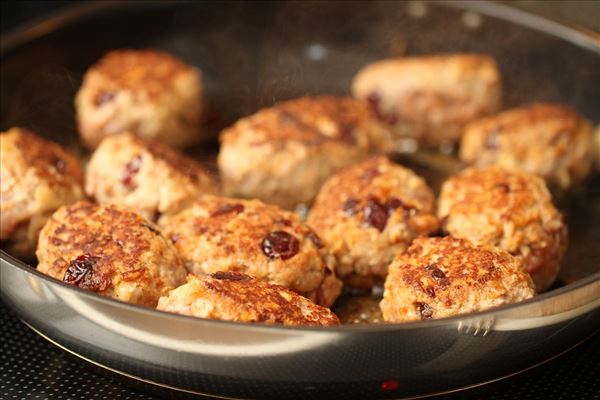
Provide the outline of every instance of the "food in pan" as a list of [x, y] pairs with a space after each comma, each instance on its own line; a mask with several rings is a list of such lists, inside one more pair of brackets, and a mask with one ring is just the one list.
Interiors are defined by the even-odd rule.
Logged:
[[86, 72], [82, 86], [76, 96], [76, 105], [78, 129], [83, 141], [88, 147], [95, 148], [105, 137], [124, 131], [130, 131], [142, 137], [151, 138], [176, 147], [181, 147], [195, 143], [203, 138], [202, 123], [204, 110], [202, 77], [199, 71], [169, 54], [152, 50], [119, 50], [110, 52]]
[[28, 130], [16, 127], [0, 134], [0, 208], [1, 212], [0, 225], [1, 240], [6, 242], [6, 249], [17, 257], [28, 259], [33, 258], [39, 232], [46, 221], [54, 211], [63, 205], [72, 203], [83, 198], [83, 172], [78, 160], [55, 143], [45, 140]]
[[139, 215], [116, 206], [102, 206], [83, 201], [61, 208], [53, 214], [41, 231], [36, 254], [39, 262], [38, 270], [64, 282], [120, 300], [154, 307], [161, 296], [184, 283], [187, 272], [172, 243], [162, 235], [157, 226]]
[[165, 235], [171, 239], [189, 271], [199, 274], [204, 274], [222, 271], [237, 271], [246, 273], [260, 279], [287, 287], [321, 305], [331, 306], [341, 291], [341, 282], [336, 278], [331, 261], [326, 258], [327, 251], [326, 246], [310, 228], [301, 222], [296, 214], [256, 200], [244, 200], [207, 196], [175, 215], [165, 215], [159, 222]]
[[473, 54], [442, 54], [434, 55], [397, 58], [377, 61], [367, 65], [355, 76], [352, 89], [354, 96], [369, 102], [379, 119], [388, 125], [392, 131], [398, 148], [402, 147], [403, 139], [412, 138], [427, 145], [436, 145], [456, 142], [460, 140], [462, 130], [465, 124], [476, 118], [492, 114], [499, 110], [501, 102], [501, 80], [498, 68], [494, 60], [487, 55]]
[[139, 213], [152, 220], [156, 220], [160, 214], [175, 211], [186, 203], [206, 194], [216, 194], [219, 190], [219, 183], [211, 174], [196, 161], [168, 146], [151, 139], [143, 139], [129, 133], [110, 136], [104, 139], [93, 154], [87, 168], [85, 189], [88, 195], [101, 204], [117, 204]]
[[329, 309], [316, 305], [306, 298], [282, 286], [271, 284], [238, 272], [230, 271], [226, 272], [218, 272], [205, 276], [189, 274], [185, 285], [179, 287], [160, 299], [157, 308], [159, 310], [205, 318], [243, 322], [291, 325], [339, 325], [339, 320]]
[[567, 231], [562, 214], [553, 205], [551, 196], [543, 180], [537, 176], [516, 170], [508, 170], [497, 167], [490, 167], [481, 170], [470, 168], [447, 180], [442, 186], [438, 207], [438, 216], [443, 222], [443, 229], [453, 236], [470, 240], [476, 243], [494, 245], [510, 253], [522, 261], [524, 270], [530, 273], [538, 292], [548, 289], [555, 279], [559, 271], [561, 261], [566, 251], [567, 243]]
[[515, 108], [491, 117], [483, 118], [467, 125], [461, 144], [460, 157], [463, 161], [478, 167], [496, 165], [508, 168], [520, 168], [527, 172], [539, 175], [544, 178], [549, 185], [567, 188], [582, 181], [588, 174], [592, 168], [594, 152], [592, 126], [573, 109], [556, 104], [536, 103], [527, 106]]
[[535, 293], [530, 277], [522, 268], [520, 259], [512, 256], [507, 252], [489, 245], [476, 245], [464, 239], [444, 238], [417, 238], [406, 252], [398, 256], [391, 265], [385, 283], [384, 297], [381, 303], [383, 318], [388, 322], [400, 322], [441, 318], [461, 314], [483, 310], [532, 298]]
[[383, 125], [374, 118], [366, 105], [356, 99], [327, 96], [305, 97], [280, 103], [272, 107], [263, 109], [253, 115], [240, 120], [221, 134], [221, 145], [218, 162], [225, 192], [230, 196], [256, 198], [290, 209], [301, 203], [310, 203], [325, 180], [340, 168], [363, 160], [369, 153], [385, 151], [391, 143]]
[[387, 267], [397, 254], [406, 249], [414, 238], [421, 235], [426, 235], [438, 229], [438, 223], [435, 213], [434, 195], [423, 179], [408, 169], [393, 163], [384, 156], [369, 159], [357, 165], [345, 168], [330, 178], [322, 187], [309, 214], [308, 223], [328, 244], [328, 248], [337, 259], [336, 273], [347, 284], [354, 287], [369, 288], [376, 283], [382, 283], [387, 273]]

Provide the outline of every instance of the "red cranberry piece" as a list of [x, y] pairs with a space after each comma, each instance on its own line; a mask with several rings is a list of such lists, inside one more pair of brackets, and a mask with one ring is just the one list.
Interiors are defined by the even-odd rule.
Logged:
[[298, 253], [299, 249], [299, 242], [297, 238], [290, 234], [284, 231], [272, 231], [262, 240], [262, 249], [265, 255], [271, 259], [280, 258], [284, 260], [290, 259]]
[[244, 206], [241, 204], [226, 204], [221, 207], [213, 212], [210, 217], [214, 217], [232, 213], [238, 214], [244, 211]]
[[126, 164], [123, 170], [122, 177], [122, 181], [123, 185], [127, 187], [132, 189], [136, 187], [134, 180], [135, 177], [141, 168], [141, 164], [142, 160], [140, 156], [136, 155]]
[[358, 200], [357, 200], [353, 198], [349, 198], [343, 203], [342, 208], [347, 215], [350, 216], [354, 216], [356, 213], [358, 204]]
[[426, 303], [419, 302], [415, 302], [414, 304], [419, 313], [422, 320], [429, 319], [431, 319], [433, 315], [433, 309]]
[[98, 94], [95, 99], [95, 104], [96, 106], [100, 106], [113, 100], [115, 96], [115, 93], [109, 92], [103, 92], [99, 94]]
[[94, 270], [99, 258], [87, 253], [79, 256], [70, 262], [69, 266], [66, 271], [63, 280], [66, 283], [77, 286], [81, 288], [93, 291], [103, 291], [107, 289], [111, 281], [100, 274], [96, 274]]
[[450, 283], [444, 272], [436, 266], [434, 265], [429, 265], [425, 267], [425, 270], [429, 272], [434, 280], [438, 282], [440, 285], [444, 286], [448, 286]]
[[324, 245], [322, 241], [318, 235], [314, 232], [313, 233], [312, 231], [307, 234], [307, 238], [312, 241], [315, 246], [320, 249], [324, 247]]
[[436, 296], [435, 289], [432, 287], [428, 287], [426, 288], [426, 292], [431, 298], [435, 298]]
[[241, 281], [248, 280], [251, 278], [247, 275], [242, 273], [230, 271], [219, 271], [212, 274], [211, 273], [211, 277], [220, 280]]
[[367, 205], [365, 207], [363, 220], [366, 224], [379, 230], [380, 232], [384, 230], [385, 226], [386, 226], [389, 215], [387, 207], [376, 199], [368, 199]]

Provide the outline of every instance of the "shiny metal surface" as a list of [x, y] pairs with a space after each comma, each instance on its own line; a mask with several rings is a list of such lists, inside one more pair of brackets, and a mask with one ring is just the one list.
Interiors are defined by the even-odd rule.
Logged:
[[[23, 30], [17, 38], [2, 43], [2, 127], [19, 123], [37, 128], [49, 137], [71, 145], [76, 139], [71, 100], [83, 71], [108, 48], [156, 46], [173, 52], [206, 70], [208, 93], [227, 122], [274, 101], [308, 92], [346, 92], [351, 75], [368, 60], [392, 54], [466, 50], [491, 52], [498, 58], [507, 80], [507, 106], [532, 99], [557, 100], [573, 105], [597, 123], [600, 119], [600, 101], [594, 88], [600, 87], [600, 48], [580, 33], [544, 22], [543, 33], [534, 30], [540, 19], [494, 4], [457, 2], [451, 7], [426, 3], [348, 3], [290, 4], [262, 3], [251, 8], [239, 2], [219, 7], [209, 4], [170, 2], [143, 7], [130, 3], [75, 12], [73, 17], [47, 21], [43, 31]], [[0, 259], [0, 281], [2, 296], [29, 325], [68, 350], [122, 373], [183, 390], [232, 397], [257, 398], [304, 398], [318, 395], [329, 398], [410, 397], [443, 392], [499, 378], [547, 360], [583, 340], [600, 327], [600, 250], [597, 245], [600, 204], [596, 182], [570, 210], [575, 229], [562, 280], [566, 285], [525, 302], [489, 311], [460, 317], [398, 325], [347, 326], [326, 329], [274, 327], [205, 320], [159, 312], [101, 297], [50, 279], [2, 251]], [[395, 380], [394, 390], [382, 390], [382, 381]], [[572, 57], [573, 63], [563, 63], [564, 57]], [[475, 13], [478, 17], [465, 17], [465, 13]]]

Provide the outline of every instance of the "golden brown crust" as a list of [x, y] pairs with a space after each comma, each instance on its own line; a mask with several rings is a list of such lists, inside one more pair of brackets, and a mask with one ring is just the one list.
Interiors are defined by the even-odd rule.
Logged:
[[549, 184], [568, 187], [581, 181], [589, 174], [593, 160], [593, 140], [592, 127], [574, 110], [568, 107], [556, 104], [534, 103], [529, 105], [512, 109], [488, 118], [484, 118], [471, 123], [466, 127], [461, 146], [460, 156], [462, 160], [480, 167], [498, 165], [507, 168], [518, 168], [543, 177]]
[[354, 166], [348, 167], [340, 171], [326, 182], [321, 189], [308, 218], [308, 223], [328, 244], [337, 260], [337, 273], [353, 286], [370, 286], [378, 281], [382, 281], [387, 272], [387, 267], [396, 254], [404, 250], [416, 236], [428, 234], [438, 229], [437, 218], [433, 215], [434, 197], [424, 180], [402, 166], [394, 164], [385, 157], [375, 157]]
[[390, 150], [391, 143], [384, 127], [374, 119], [366, 105], [359, 101], [350, 98], [327, 96], [305, 97], [276, 104], [272, 107], [263, 109], [253, 115], [240, 120], [221, 134], [221, 146], [218, 162], [226, 193], [232, 196], [258, 198], [290, 209], [300, 203], [307, 203], [311, 201], [324, 181], [338, 169], [362, 160], [370, 153]]
[[284, 211], [275, 206], [269, 205], [256, 200], [243, 200], [206, 196], [186, 209], [174, 215], [161, 218], [160, 223], [166, 235], [173, 240], [189, 271], [200, 274], [221, 271], [241, 271], [272, 283], [283, 285], [324, 305], [330, 306], [340, 293], [341, 285], [325, 259], [324, 245], [309, 227], [303, 224], [295, 213]]
[[151, 50], [120, 50], [107, 53], [100, 61], [86, 72], [82, 85], [75, 99], [78, 129], [85, 144], [94, 149], [105, 137], [127, 131], [145, 138], [152, 138], [175, 147], [183, 147], [194, 143], [206, 136], [202, 125], [204, 114], [203, 89], [201, 72], [169, 54]]
[[0, 206], [2, 217], [0, 223], [1, 240], [11, 240], [7, 247], [16, 256], [30, 258], [35, 250], [38, 234], [48, 215], [61, 206], [83, 198], [83, 172], [78, 160], [55, 143], [43, 139], [27, 129], [16, 127], [0, 134]]
[[107, 137], [94, 153], [87, 168], [86, 193], [102, 204], [118, 204], [140, 213], [151, 220], [163, 213], [176, 211], [187, 203], [206, 194], [215, 194], [219, 192], [219, 183], [209, 172], [197, 162], [176, 150], [154, 140], [143, 139], [129, 133]]
[[339, 325], [339, 320], [329, 309], [318, 306], [307, 299], [282, 286], [267, 283], [242, 273], [229, 271], [230, 272], [219, 272], [206, 276], [188, 275], [187, 284], [170, 292], [169, 295], [160, 299], [157, 309], [172, 312], [199, 317], [243, 322], [277, 324], [300, 326], [320, 325], [324, 326]]
[[154, 306], [161, 295], [183, 283], [185, 272], [183, 265], [171, 243], [163, 237], [157, 226], [137, 214], [126, 211], [116, 206], [100, 206], [87, 202], [80, 202], [59, 209], [50, 219], [41, 232], [37, 255], [39, 261], [38, 270], [60, 280], [125, 301]]
[[444, 229], [454, 236], [463, 238], [479, 243], [497, 246], [522, 259], [525, 270], [531, 274], [538, 291], [543, 291], [549, 287], [557, 275], [561, 261], [566, 251], [567, 231], [562, 215], [554, 206], [549, 192], [542, 179], [524, 172], [503, 169], [498, 166], [484, 169], [467, 169], [444, 183], [439, 200], [438, 217], [444, 221]]
[[439, 318], [486, 309], [497, 306], [530, 298], [534, 295], [533, 285], [528, 274], [522, 271], [521, 262], [506, 252], [488, 245], [478, 246], [464, 239], [446, 238], [417, 238], [408, 250], [397, 257], [392, 264], [385, 285], [384, 298], [381, 303], [384, 319], [389, 322], [400, 322], [409, 320]]
[[501, 80], [499, 70], [494, 60], [489, 56], [482, 54], [440, 54], [433, 55], [397, 58], [377, 61], [365, 66], [353, 79], [353, 93], [355, 97], [369, 101], [379, 119], [388, 124], [396, 139], [414, 138], [424, 143], [433, 145], [456, 141], [460, 138], [462, 129], [466, 123], [476, 118], [491, 114], [499, 109], [501, 100]]
[[179, 74], [187, 73], [192, 69], [176, 57], [167, 53], [154, 50], [116, 50], [108, 52], [98, 63], [90, 68], [89, 73], [97, 73], [102, 75], [118, 88], [147, 92], [151, 96], [158, 95], [165, 90], [170, 90]]

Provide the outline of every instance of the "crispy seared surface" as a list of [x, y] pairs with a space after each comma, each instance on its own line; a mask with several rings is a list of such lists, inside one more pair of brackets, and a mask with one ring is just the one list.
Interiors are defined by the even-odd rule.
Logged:
[[490, 56], [479, 54], [440, 54], [436, 55], [397, 58], [378, 61], [367, 65], [355, 76], [353, 83], [353, 93], [355, 97], [369, 101], [379, 119], [388, 124], [398, 142], [405, 138], [414, 138], [426, 144], [437, 144], [459, 141], [464, 125], [473, 119], [494, 113], [501, 107], [501, 80], [498, 68], [494, 60]]
[[79, 131], [84, 142], [88, 147], [95, 148], [104, 137], [128, 131], [145, 138], [152, 138], [173, 146], [182, 147], [198, 142], [205, 136], [202, 126], [204, 111], [202, 76], [200, 72], [170, 54], [151, 50], [120, 50], [109, 52], [95, 65], [86, 72], [83, 83], [76, 97], [77, 120]]
[[11, 240], [7, 248], [18, 257], [30, 258], [34, 253], [38, 234], [49, 214], [61, 206], [83, 198], [83, 172], [78, 160], [55, 143], [43, 139], [27, 129], [16, 127], [0, 134], [0, 208], [1, 212], [0, 231], [2, 240]]
[[156, 305], [158, 298], [184, 282], [186, 271], [172, 244], [162, 235], [157, 226], [135, 213], [127, 211], [117, 206], [101, 206], [86, 202], [79, 202], [72, 205], [60, 208], [48, 221], [42, 230], [36, 254], [39, 261], [38, 270], [55, 278], [120, 300], [152, 306]]
[[333, 272], [333, 265], [328, 265], [325, 246], [309, 227], [302, 223], [296, 214], [256, 200], [245, 200], [206, 196], [188, 208], [174, 215], [162, 217], [159, 222], [165, 233], [175, 244], [189, 271], [199, 274], [213, 273], [219, 271], [240, 271], [272, 283], [283, 285], [326, 306], [331, 305], [340, 293], [341, 285]]
[[499, 167], [490, 167], [481, 170], [467, 169], [445, 182], [442, 188], [439, 200], [438, 217], [444, 221], [444, 229], [454, 236], [468, 239], [477, 243], [494, 245], [507, 251], [522, 260], [525, 270], [531, 274], [539, 292], [548, 288], [556, 278], [567, 244], [567, 230], [562, 215], [553, 205], [551, 196], [542, 179], [524, 172], [506, 170]]
[[389, 150], [391, 143], [383, 126], [375, 120], [365, 103], [350, 98], [327, 96], [305, 97], [276, 104], [272, 107], [263, 109], [253, 115], [240, 120], [221, 134], [221, 147], [218, 162], [226, 193], [235, 196], [258, 198], [288, 208], [311, 201], [324, 181], [338, 169], [364, 159], [369, 153]]
[[384, 319], [388, 322], [399, 322], [422, 319], [441, 318], [481, 310], [527, 299], [535, 294], [532, 282], [528, 274], [522, 270], [521, 261], [504, 251], [488, 245], [476, 245], [466, 240], [449, 237], [443, 238], [417, 238], [406, 252], [399, 255], [390, 266], [390, 270], [385, 283], [384, 297], [381, 304]]
[[197, 162], [176, 150], [154, 140], [143, 139], [128, 133], [107, 137], [93, 154], [87, 169], [86, 184], [86, 193], [101, 204], [117, 204], [140, 213], [151, 220], [163, 213], [173, 212], [186, 203], [194, 200], [205, 194], [215, 194], [219, 192], [219, 182], [210, 173]]
[[374, 157], [357, 165], [345, 168], [330, 178], [322, 187], [309, 214], [308, 223], [329, 245], [330, 249], [337, 260], [337, 272], [350, 286], [369, 287], [378, 282], [382, 282], [387, 272], [387, 267], [397, 254], [407, 248], [411, 241], [419, 235], [425, 235], [438, 229], [438, 223], [434, 213], [434, 196], [424, 180], [408, 169], [393, 163], [385, 157]]
[[582, 181], [589, 173], [592, 167], [594, 154], [592, 126], [572, 108], [556, 104], [535, 103], [503, 112], [497, 115], [472, 122], [466, 127], [461, 145], [460, 156], [463, 161], [481, 167], [496, 165], [508, 168], [517, 168], [543, 177], [548, 184], [566, 188]]
[[316, 305], [309, 300], [282, 286], [271, 284], [238, 272], [229, 271], [227, 272], [217, 272], [204, 277], [189, 273], [186, 284], [170, 292], [167, 296], [160, 299], [157, 309], [170, 312], [206, 318], [244, 322], [292, 325], [339, 325], [339, 320], [329, 309]]

